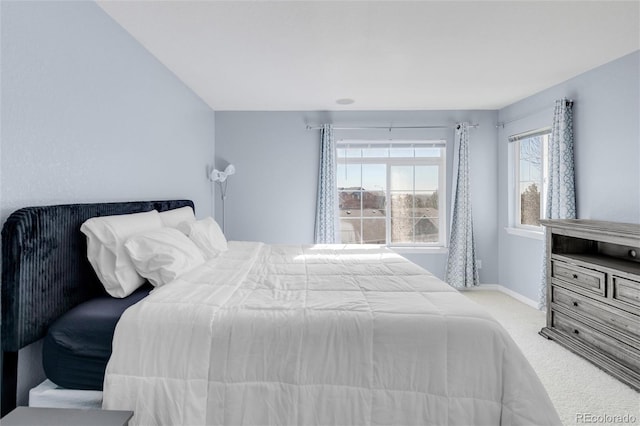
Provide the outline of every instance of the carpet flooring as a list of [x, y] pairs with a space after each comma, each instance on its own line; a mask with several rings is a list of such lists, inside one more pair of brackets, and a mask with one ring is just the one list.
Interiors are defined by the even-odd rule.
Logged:
[[483, 306], [501, 323], [521, 349], [539, 376], [556, 408], [564, 425], [600, 424], [611, 425], [640, 425], [640, 394], [634, 390], [558, 344], [546, 339], [537, 333], [545, 325], [546, 319], [545, 313], [537, 310], [499, 291], [487, 290], [485, 291], [467, 291], [462, 294]]

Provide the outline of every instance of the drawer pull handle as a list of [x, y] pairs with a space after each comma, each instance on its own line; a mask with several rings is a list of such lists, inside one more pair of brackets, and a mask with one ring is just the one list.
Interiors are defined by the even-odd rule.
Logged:
[[574, 307], [577, 307], [578, 306], [578, 302], [576, 301], [574, 301], [573, 304]]
[[576, 334], [579, 334], [579, 330], [578, 329], [574, 329], [573, 333], [574, 331], [574, 334], [578, 335]]
[[576, 274], [574, 274], [572, 275], [574, 279], [577, 279], [578, 277], [578, 275]]

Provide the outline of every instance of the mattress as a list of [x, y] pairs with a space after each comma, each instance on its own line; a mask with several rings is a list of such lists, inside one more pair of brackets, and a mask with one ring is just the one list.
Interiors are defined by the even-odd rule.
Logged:
[[50, 327], [44, 339], [43, 350], [43, 366], [47, 378], [57, 385], [67, 389], [90, 390], [102, 390], [105, 370], [108, 361], [111, 355], [113, 335], [118, 321], [125, 310], [148, 295], [151, 286], [144, 286], [129, 296], [121, 299], [105, 296], [91, 299], [69, 310], [54, 322]]
[[59, 386], [47, 379], [29, 391], [29, 407], [36, 407], [63, 408], [88, 409], [100, 409], [102, 404], [102, 392], [94, 390], [78, 390], [66, 389]]
[[331, 425], [555, 425], [562, 424], [545, 390], [528, 361], [504, 329], [485, 310], [425, 270], [385, 248], [364, 246], [278, 246], [245, 242], [229, 242], [229, 250], [158, 289], [124, 313], [116, 329], [113, 354], [106, 371], [102, 408], [135, 411], [131, 425], [189, 424], [198, 425]]

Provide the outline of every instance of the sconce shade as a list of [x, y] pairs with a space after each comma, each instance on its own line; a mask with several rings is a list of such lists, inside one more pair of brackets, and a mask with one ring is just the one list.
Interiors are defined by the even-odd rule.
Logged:
[[231, 176], [231, 175], [235, 174], [235, 166], [232, 164], [228, 164], [224, 171], [224, 172], [226, 175], [227, 176]]
[[226, 181], [227, 177], [231, 176], [231, 175], [235, 174], [235, 166], [232, 164], [228, 164], [224, 171], [222, 171], [215, 169], [211, 171], [210, 176], [209, 176], [211, 181], [216, 182], [222, 182]]

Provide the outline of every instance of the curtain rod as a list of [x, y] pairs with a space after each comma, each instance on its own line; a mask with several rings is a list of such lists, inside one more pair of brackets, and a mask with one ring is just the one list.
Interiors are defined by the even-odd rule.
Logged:
[[[511, 120], [502, 122], [498, 122], [496, 125], [496, 129], [500, 127], [504, 129], [506, 124], [510, 124], [540, 113], [546, 111], [553, 109], [554, 107], [553, 105], [535, 110], [527, 114], [523, 115]], [[575, 102], [571, 99], [564, 98], [564, 100], [568, 103], [572, 103]]]
[[[391, 131], [393, 129], [454, 129], [458, 126], [457, 125], [448, 125], [426, 126], [371, 126], [349, 127], [333, 127], [334, 130], [357, 130], [378, 129], [382, 129]], [[322, 129], [322, 126], [315, 126], [307, 125], [305, 130], [318, 130]], [[479, 124], [470, 124], [469, 127], [474, 128], [479, 127]]]

